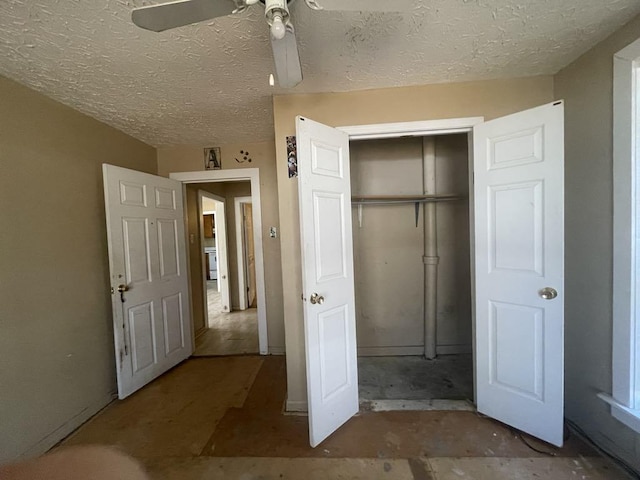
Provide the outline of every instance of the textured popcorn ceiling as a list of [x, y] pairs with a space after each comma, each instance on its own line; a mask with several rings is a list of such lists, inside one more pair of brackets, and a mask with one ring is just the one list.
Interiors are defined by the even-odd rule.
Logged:
[[130, 22], [131, 8], [158, 2], [135, 0], [1, 0], [0, 5], [0, 74], [18, 81], [155, 146], [186, 144], [211, 144], [269, 140], [273, 137], [272, 94], [336, 91], [534, 75], [553, 74], [639, 13], [639, 0], [416, 0], [413, 12], [405, 14], [376, 14], [313, 12], [300, 0], [290, 6], [296, 28], [304, 74], [303, 84], [289, 91], [268, 87], [268, 76], [273, 70], [270, 44], [261, 4], [241, 14], [159, 33], [146, 32]]

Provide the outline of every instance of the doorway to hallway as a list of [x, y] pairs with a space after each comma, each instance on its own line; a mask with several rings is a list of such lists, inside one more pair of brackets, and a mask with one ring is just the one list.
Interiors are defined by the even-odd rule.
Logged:
[[246, 305], [244, 252], [254, 251], [253, 235], [246, 235], [244, 227], [246, 222], [243, 209], [239, 212], [233, 207], [239, 198], [251, 200], [251, 185], [249, 181], [234, 181], [193, 184], [187, 185], [187, 208], [190, 225], [198, 228], [199, 232], [193, 236], [195, 242], [190, 250], [190, 263], [193, 270], [192, 285], [198, 283], [202, 286], [192, 289], [194, 310], [195, 356], [254, 354], [259, 352], [257, 303]]

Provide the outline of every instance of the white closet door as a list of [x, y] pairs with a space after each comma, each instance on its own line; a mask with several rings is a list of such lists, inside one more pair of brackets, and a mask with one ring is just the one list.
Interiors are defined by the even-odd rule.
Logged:
[[564, 169], [563, 102], [550, 104], [484, 123], [474, 127], [474, 179], [476, 327], [476, 370], [478, 411], [558, 446], [563, 444], [563, 324], [564, 232], [563, 203]]
[[316, 446], [359, 411], [358, 393], [352, 236], [349, 149], [348, 134], [302, 117], [297, 117], [297, 138], [301, 236], [303, 263], [303, 289], [310, 442], [312, 447]]

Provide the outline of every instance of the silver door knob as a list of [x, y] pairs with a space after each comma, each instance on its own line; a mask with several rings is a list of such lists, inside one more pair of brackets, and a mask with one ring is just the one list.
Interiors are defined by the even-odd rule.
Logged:
[[313, 304], [317, 304], [321, 305], [323, 304], [325, 299], [324, 298], [323, 296], [316, 294], [318, 293], [313, 293], [310, 298], [310, 303]]
[[558, 293], [554, 288], [550, 287], [546, 287], [542, 289], [539, 292], [540, 297], [546, 300], [550, 300], [556, 298], [558, 294]]

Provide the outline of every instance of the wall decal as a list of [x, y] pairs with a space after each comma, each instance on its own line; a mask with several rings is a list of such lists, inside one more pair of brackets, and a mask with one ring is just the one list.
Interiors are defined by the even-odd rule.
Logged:
[[222, 168], [221, 164], [221, 160], [220, 147], [210, 147], [204, 149], [204, 154], [205, 170], [218, 170]]
[[297, 155], [296, 136], [286, 136], [287, 148], [287, 153], [288, 177], [293, 178], [298, 176], [297, 161]]
[[235, 156], [235, 161], [238, 163], [244, 163], [246, 162], [251, 163], [252, 159], [249, 152], [245, 150], [240, 150], [240, 158], [236, 157]]

